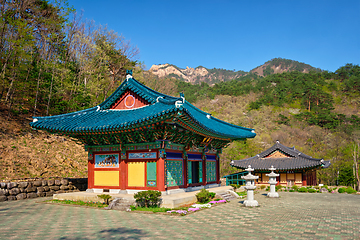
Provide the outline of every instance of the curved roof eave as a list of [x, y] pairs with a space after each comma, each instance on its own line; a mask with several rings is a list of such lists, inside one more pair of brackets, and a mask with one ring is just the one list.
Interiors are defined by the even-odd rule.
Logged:
[[184, 108], [185, 110], [195, 122], [201, 126], [209, 131], [219, 135], [225, 135], [233, 140], [248, 138], [252, 138], [256, 136], [254, 129], [247, 128], [228, 123], [214, 117], [210, 114], [203, 111], [197, 108], [191, 104], [187, 101], [185, 101]]
[[[97, 132], [110, 130], [113, 131], [123, 127], [129, 128], [131, 125], [159, 117], [174, 111], [185, 111], [195, 123], [211, 135], [218, 136], [233, 140], [248, 138], [254, 138], [256, 134], [253, 129], [237, 126], [223, 121], [213, 117], [209, 114], [197, 108], [185, 100], [183, 96], [179, 98], [166, 95], [153, 90], [132, 78], [128, 78], [119, 86], [115, 92], [102, 103], [94, 107], [76, 112], [63, 114], [55, 116], [39, 117], [34, 117], [34, 121], [30, 125], [35, 128], [72, 133], [83, 132]], [[142, 97], [150, 102], [149, 105], [139, 108], [127, 110], [113, 110], [108, 108], [128, 89], [131, 89]]]

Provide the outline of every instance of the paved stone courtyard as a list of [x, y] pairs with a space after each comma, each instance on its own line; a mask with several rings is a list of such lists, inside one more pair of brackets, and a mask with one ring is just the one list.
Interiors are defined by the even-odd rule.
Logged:
[[281, 191], [279, 199], [270, 199], [262, 194], [256, 194], [255, 198], [259, 203], [261, 207], [253, 208], [242, 207], [241, 200], [237, 200], [182, 217], [169, 215], [122, 212], [111, 210], [103, 210], [90, 208], [37, 203], [50, 198], [33, 199], [5, 202], [0, 202], [0, 239], [99, 239], [103, 238], [124, 239], [261, 239], [360, 239], [360, 195], [334, 194], [286, 193]]

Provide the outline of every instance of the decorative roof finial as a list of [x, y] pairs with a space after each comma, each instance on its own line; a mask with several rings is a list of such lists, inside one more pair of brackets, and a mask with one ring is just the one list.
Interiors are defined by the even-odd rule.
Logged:
[[127, 80], [131, 78], [132, 78], [133, 71], [131, 70], [126, 70], [126, 75], [127, 73], [126, 78]]
[[183, 102], [184, 104], [185, 102], [185, 98], [184, 93], [180, 92], [180, 98], [182, 98]]

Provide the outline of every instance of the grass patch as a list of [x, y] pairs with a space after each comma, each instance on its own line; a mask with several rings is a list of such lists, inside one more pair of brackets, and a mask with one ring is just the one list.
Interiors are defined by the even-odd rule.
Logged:
[[147, 211], [155, 213], [160, 212], [164, 212], [164, 213], [173, 209], [169, 208], [159, 207], [138, 207], [132, 206], [129, 208], [133, 211]]
[[247, 191], [242, 191], [244, 192], [236, 192], [240, 197], [247, 196]]
[[61, 204], [74, 205], [90, 207], [101, 208], [107, 207], [108, 205], [103, 203], [97, 202], [86, 202], [79, 200], [75, 201], [69, 200], [60, 200], [55, 199], [51, 200], [44, 201], [47, 203], [54, 203]]
[[[167, 213], [168, 211], [187, 211], [194, 203], [188, 206], [183, 206], [175, 208], [171, 208], [157, 207], [142, 207], [130, 206], [131, 211], [141, 211], [145, 212], [162, 213]], [[176, 212], [172, 212], [174, 213]]]

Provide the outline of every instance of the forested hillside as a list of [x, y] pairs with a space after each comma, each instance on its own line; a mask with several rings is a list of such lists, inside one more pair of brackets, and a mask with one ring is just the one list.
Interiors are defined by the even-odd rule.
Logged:
[[2, 1], [0, 12], [0, 74], [1, 78], [0, 87], [0, 100], [9, 106], [11, 114], [25, 113], [29, 112], [33, 115], [50, 115], [80, 110], [100, 103], [111, 93], [115, 90], [124, 77], [126, 69], [132, 69], [136, 64], [135, 58], [138, 53], [138, 48], [132, 46], [131, 43], [113, 31], [89, 21], [85, 21], [62, 1], [30, 0], [22, 1]]
[[337, 181], [344, 185], [352, 185], [359, 180], [358, 176], [360, 125], [360, 66], [351, 64], [342, 65], [334, 72], [321, 71], [308, 65], [291, 60], [276, 58], [248, 73], [238, 72], [239, 76], [231, 77], [234, 71], [215, 69], [205, 70], [214, 76], [226, 75], [228, 79], [211, 85], [205, 82], [192, 84], [171, 76], [158, 77], [150, 72], [144, 71], [136, 58], [139, 50], [123, 37], [105, 27], [84, 20], [64, 4], [42, 0], [27, 0], [23, 1], [4, 1], [0, 8], [0, 110], [1, 129], [0, 136], [0, 178], [38, 177], [43, 176], [86, 176], [86, 154], [83, 147], [70, 139], [31, 130], [28, 124], [31, 120], [31, 116], [43, 116], [61, 114], [80, 110], [98, 105], [118, 87], [124, 78], [126, 69], [133, 69], [135, 78], [151, 88], [163, 93], [176, 96], [183, 92], [187, 101], [218, 118], [239, 125], [255, 129], [257, 136], [251, 140], [234, 142], [223, 151], [221, 163], [221, 175], [239, 171], [230, 167], [229, 161], [253, 156], [271, 146], [277, 140], [288, 146], [293, 146], [310, 156], [332, 161], [331, 167], [318, 172], [321, 183], [335, 185]]
[[235, 142], [223, 151], [222, 160], [222, 175], [238, 171], [229, 166], [231, 159], [240, 159], [253, 156], [271, 146], [277, 140], [290, 147], [294, 146], [301, 151], [316, 158], [322, 158], [330, 160], [332, 164], [330, 168], [319, 171], [319, 179], [322, 183], [335, 185], [338, 180], [340, 184], [352, 185], [357, 177], [354, 173], [358, 171], [360, 130], [360, 66], [351, 64], [347, 64], [334, 72], [311, 71], [306, 73], [296, 71], [270, 75], [266, 77], [253, 79], [235, 79], [231, 81], [216, 84], [212, 87], [205, 83], [194, 85], [179, 80], [159, 78], [146, 74], [140, 77], [150, 87], [171, 95], [181, 92], [185, 93], [185, 98], [196, 106], [216, 117], [231, 123], [256, 129], [257, 137], [243, 142]]
[[32, 130], [28, 124], [32, 120], [31, 116], [43, 116], [61, 114], [84, 109], [99, 104], [117, 88], [125, 76], [126, 69], [132, 69], [136, 66], [137, 48], [132, 46], [130, 42], [120, 35], [104, 26], [97, 25], [90, 21], [85, 21], [72, 9], [67, 6], [66, 1], [23, 0], [21, 1], [1, 1], [0, 8], [0, 120], [0, 179], [38, 177], [81, 177], [86, 176], [86, 153], [82, 146], [65, 137], [52, 136], [46, 133]]

